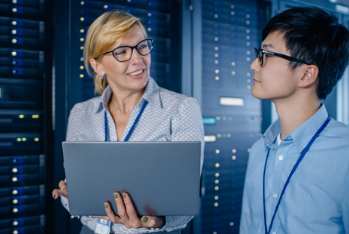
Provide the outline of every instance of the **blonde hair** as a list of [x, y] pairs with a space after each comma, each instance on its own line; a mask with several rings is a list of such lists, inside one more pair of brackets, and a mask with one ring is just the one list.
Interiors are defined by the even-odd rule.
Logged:
[[126, 12], [122, 11], [108, 11], [97, 18], [90, 26], [87, 33], [85, 42], [84, 51], [84, 59], [85, 67], [89, 75], [94, 78], [95, 90], [97, 93], [102, 94], [108, 83], [105, 76], [103, 82], [101, 77], [91, 68], [89, 61], [91, 59], [98, 59], [114, 45], [118, 43], [122, 39], [125, 37], [134, 25], [138, 25], [141, 29], [146, 37], [147, 37], [146, 31], [140, 21], [140, 19]]

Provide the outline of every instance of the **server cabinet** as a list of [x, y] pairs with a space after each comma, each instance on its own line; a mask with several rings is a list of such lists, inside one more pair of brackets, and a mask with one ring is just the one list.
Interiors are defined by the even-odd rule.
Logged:
[[220, 1], [202, 0], [202, 108], [205, 131], [205, 158], [202, 178], [201, 225], [201, 233], [239, 233], [239, 227], [244, 179], [250, 147], [261, 135], [261, 102], [253, 97], [250, 92], [253, 84], [253, 73], [249, 68], [254, 59], [254, 47], [260, 48], [261, 37], [261, 29], [268, 20], [270, 13], [270, 4], [259, 1]]
[[46, 158], [52, 155], [48, 148], [51, 144], [52, 139], [51, 116], [51, 75], [50, 70], [51, 62], [51, 54], [48, 50], [50, 42], [49, 28], [52, 21], [48, 16], [50, 12], [50, 5], [41, 0], [32, 1], [28, 0], [0, 0], [0, 7], [0, 233], [45, 233], [47, 216], [45, 214], [51, 208], [46, 203], [48, 176], [51, 174], [46, 172], [46, 168], [50, 166], [51, 160]]

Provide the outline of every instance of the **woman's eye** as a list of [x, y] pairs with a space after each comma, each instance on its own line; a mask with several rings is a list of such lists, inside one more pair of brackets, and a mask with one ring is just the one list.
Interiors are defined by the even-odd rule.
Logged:
[[126, 53], [126, 51], [124, 50], [117, 50], [119, 51], [114, 51], [114, 54], [117, 55], [121, 55]]
[[138, 49], [143, 49], [147, 47], [147, 45], [145, 44], [144, 45], [140, 45], [139, 44]]

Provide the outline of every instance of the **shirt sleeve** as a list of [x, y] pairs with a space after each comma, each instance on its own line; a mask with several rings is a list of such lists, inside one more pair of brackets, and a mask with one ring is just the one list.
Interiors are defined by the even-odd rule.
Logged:
[[[249, 173], [250, 170], [249, 169], [250, 162], [248, 162], [247, 167], [246, 174], [245, 178], [243, 191], [242, 206], [241, 213], [240, 224], [239, 229], [240, 233], [249, 233], [249, 227], [251, 227], [251, 221], [250, 217], [251, 217], [250, 211], [251, 207], [250, 208], [249, 194], [248, 196], [249, 191], [246, 188], [246, 178]], [[251, 148], [250, 155], [251, 155], [252, 150]], [[248, 161], [250, 161], [250, 156], [249, 159]]]
[[204, 156], [204, 130], [201, 112], [200, 108], [197, 101], [193, 98], [186, 98], [181, 104], [178, 109], [178, 110], [172, 119], [171, 128], [171, 141], [201, 141], [201, 161], [200, 174], [202, 169]]
[[[240, 221], [239, 232], [242, 233], [260, 233], [260, 231], [254, 230], [252, 230], [253, 225], [252, 224], [252, 218], [253, 210], [256, 210], [255, 204], [253, 203], [255, 198], [254, 199], [252, 195], [256, 193], [255, 192], [250, 190], [247, 185], [247, 184], [251, 182], [251, 173], [256, 170], [255, 168], [256, 158], [262, 150], [258, 141], [256, 143], [252, 145], [248, 158], [247, 166], [244, 184], [242, 202], [241, 216]], [[254, 189], [258, 190], [262, 190], [263, 188], [256, 188]], [[263, 216], [260, 221], [263, 222]], [[252, 177], [252, 181], [256, 178]], [[252, 187], [250, 186], [249, 186], [250, 189]]]
[[[77, 106], [75, 105], [71, 111], [68, 119], [68, 123], [66, 139], [68, 141], [73, 141], [76, 139], [77, 131], [76, 127], [78, 123], [79, 116], [80, 116]], [[69, 212], [69, 205], [68, 198], [66, 198], [62, 196], [60, 196], [60, 199], [62, 204], [65, 209]]]
[[69, 116], [68, 120], [67, 133], [66, 137], [66, 141], [76, 141], [78, 138], [79, 133], [81, 132], [80, 129], [80, 121], [82, 121], [81, 117], [82, 113], [82, 111], [80, 107], [79, 109], [79, 104], [76, 104], [72, 109]]
[[[177, 112], [172, 119], [171, 128], [171, 141], [201, 141], [201, 157], [200, 164], [201, 162], [200, 172], [201, 174], [204, 156], [204, 131], [201, 112], [200, 108], [197, 102], [194, 98], [186, 98], [180, 105]], [[166, 216], [166, 224], [161, 231], [166, 231], [168, 232], [176, 230], [185, 228], [187, 224], [194, 216]]]
[[349, 193], [347, 191], [349, 191], [349, 176], [347, 176], [347, 182], [344, 190], [342, 191], [345, 191], [344, 194], [344, 198], [342, 200], [342, 215], [344, 227], [345, 233], [349, 233]]

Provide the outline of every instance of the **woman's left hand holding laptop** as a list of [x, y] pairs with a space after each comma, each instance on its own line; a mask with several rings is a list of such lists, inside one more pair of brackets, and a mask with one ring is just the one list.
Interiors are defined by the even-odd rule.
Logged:
[[104, 204], [107, 216], [92, 216], [94, 217], [109, 220], [113, 223], [120, 223], [124, 224], [128, 228], [156, 228], [162, 226], [165, 217], [161, 216], [147, 216], [139, 217], [131, 199], [129, 195], [125, 192], [121, 194], [115, 191], [114, 196], [117, 207], [117, 211], [118, 215], [115, 214], [108, 202], [105, 202]]

